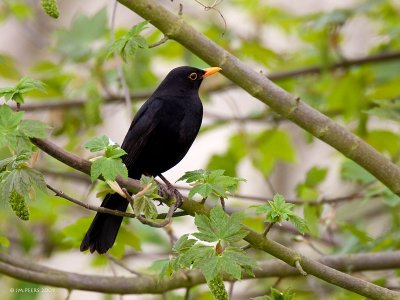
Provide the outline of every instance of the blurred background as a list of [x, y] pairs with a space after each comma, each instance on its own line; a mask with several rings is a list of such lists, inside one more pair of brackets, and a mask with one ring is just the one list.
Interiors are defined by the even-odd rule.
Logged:
[[[364, 139], [382, 153], [397, 163], [400, 157], [399, 125], [400, 113], [400, 0], [309, 0], [299, 1], [279, 0], [159, 1], [164, 5], [177, 14], [182, 3], [183, 19], [254, 69], [267, 75], [279, 85]], [[173, 183], [186, 171], [200, 169], [225, 169], [227, 175], [245, 178], [237, 194], [227, 200], [229, 210], [242, 210], [264, 202], [278, 192], [297, 205], [296, 211], [306, 219], [311, 232], [302, 237], [292, 225], [284, 223], [271, 229], [270, 237], [311, 257], [322, 255], [380, 251], [398, 249], [400, 244], [398, 208], [400, 199], [358, 166], [330, 147], [275, 113], [219, 74], [204, 81], [200, 92], [204, 107], [204, 117], [201, 132], [186, 157], [175, 168], [163, 174]], [[56, 21], [42, 11], [38, 0], [3, 0], [0, 4], [0, 87], [15, 85], [22, 76], [28, 76], [46, 83], [46, 93], [36, 92], [29, 93], [22, 108], [28, 118], [40, 120], [53, 127], [50, 139], [67, 150], [86, 158], [92, 157], [81, 145], [91, 137], [104, 134], [121, 145], [135, 112], [172, 68], [183, 65], [208, 67], [203, 61], [172, 40], [148, 49], [139, 49], [125, 60], [106, 54], [111, 42], [125, 34], [142, 19], [121, 5], [117, 6], [113, 20], [114, 1], [59, 1], [60, 16]], [[10, 252], [65, 271], [102, 275], [129, 275], [108, 257], [79, 252], [79, 244], [95, 213], [51, 195], [42, 193], [29, 203], [30, 221], [20, 221], [4, 203], [0, 211], [0, 234], [3, 246]], [[110, 255], [135, 270], [145, 273], [158, 273], [156, 260], [168, 258], [171, 246], [166, 230], [147, 227], [134, 220], [127, 220]], [[41, 153], [35, 166], [53, 186], [82, 201], [99, 205], [101, 200], [95, 194], [104, 187], [100, 184], [93, 186], [88, 177]], [[290, 288], [296, 295], [295, 299], [364, 299], [356, 295], [326, 284], [312, 277], [302, 278], [286, 278], [277, 284], [280, 289]], [[0, 276], [0, 299], [66, 299], [67, 290], [56, 288], [53, 292], [24, 295], [9, 293], [10, 287], [33, 287], [38, 285]], [[267, 293], [277, 278], [244, 281], [235, 285], [235, 299], [246, 299]], [[362, 278], [389, 286], [400, 287], [397, 271], [361, 273]], [[176, 237], [196, 230], [191, 217], [181, 217], [174, 220], [171, 230]], [[68, 299], [117, 299], [121, 297], [73, 290]], [[246, 212], [245, 224], [261, 232], [264, 220], [249, 208]], [[164, 35], [150, 24], [142, 33], [150, 45], [162, 39]], [[195, 287], [191, 299], [212, 299], [206, 288]], [[160, 295], [122, 296], [122, 299], [162, 299]], [[184, 291], [174, 291], [165, 295], [163, 299], [183, 299]], [[125, 102], [121, 72], [130, 92], [131, 104]], [[272, 258], [264, 253], [256, 253], [257, 260]], [[188, 188], [183, 183], [177, 182], [178, 187]]]

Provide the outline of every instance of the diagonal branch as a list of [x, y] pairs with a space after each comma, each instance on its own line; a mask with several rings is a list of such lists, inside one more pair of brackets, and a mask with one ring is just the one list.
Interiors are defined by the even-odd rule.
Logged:
[[310, 133], [333, 147], [343, 154], [351, 159], [367, 170], [395, 193], [400, 195], [400, 168], [378, 152], [377, 150], [355, 135], [323, 114], [301, 101], [299, 97], [292, 95], [274, 83], [258, 72], [254, 71], [250, 67], [203, 35], [188, 24], [179, 16], [175, 15], [155, 0], [117, 0], [122, 4], [147, 20], [160, 30], [169, 38], [175, 40], [202, 59], [211, 65], [222, 67], [222, 73], [233, 82], [286, 118], [292, 121]]

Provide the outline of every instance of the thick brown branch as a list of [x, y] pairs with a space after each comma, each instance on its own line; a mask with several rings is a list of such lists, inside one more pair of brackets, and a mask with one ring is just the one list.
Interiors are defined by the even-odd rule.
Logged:
[[[91, 162], [80, 157], [63, 149], [52, 142], [48, 140], [44, 139], [35, 138], [31, 138], [32, 143], [45, 152], [54, 158], [73, 168], [89, 175], [90, 173]], [[122, 186], [127, 187], [131, 191], [135, 193], [139, 191], [141, 187], [140, 181], [129, 178], [125, 179], [118, 177], [116, 181]]]
[[[4, 253], [0, 253], [0, 272], [14, 278], [51, 286], [108, 293], [125, 294], [141, 294], [148, 293], [159, 294], [171, 290], [180, 288], [191, 287], [205, 282], [204, 278], [199, 271], [191, 271], [184, 273], [180, 273], [169, 279], [160, 280], [158, 276], [122, 277], [90, 275], [86, 275], [56, 270], [48, 267], [42, 266], [21, 257], [12, 256]], [[320, 263], [345, 272], [370, 271], [378, 270], [395, 269], [400, 267], [400, 251], [368, 254], [358, 254], [334, 256], [327, 256], [317, 259]], [[255, 270], [255, 278], [278, 277], [296, 276], [300, 275], [297, 269], [277, 260], [269, 260], [260, 264], [260, 268]], [[251, 276], [245, 276], [245, 279], [251, 279]]]

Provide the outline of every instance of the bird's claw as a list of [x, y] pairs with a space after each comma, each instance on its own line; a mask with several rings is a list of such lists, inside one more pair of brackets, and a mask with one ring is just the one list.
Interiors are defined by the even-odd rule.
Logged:
[[180, 193], [176, 188], [174, 193], [176, 197], [176, 201], [175, 208], [176, 206], [175, 211], [176, 209], [181, 207], [184, 201], [184, 199], [181, 193]]

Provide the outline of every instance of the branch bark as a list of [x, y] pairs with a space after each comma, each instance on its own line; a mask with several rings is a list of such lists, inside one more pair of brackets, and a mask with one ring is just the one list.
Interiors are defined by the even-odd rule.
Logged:
[[[4, 253], [0, 253], [0, 272], [14, 278], [51, 286], [73, 289], [102, 292], [103, 293], [128, 294], [160, 294], [175, 289], [192, 287], [206, 282], [201, 273], [197, 271], [182, 272], [168, 279], [164, 279], [160, 280], [158, 276], [136, 276], [124, 277], [89, 275], [85, 275], [69, 272], [62, 271], [43, 266], [21, 257], [12, 256]], [[320, 263], [345, 272], [352, 272], [394, 269], [400, 267], [400, 251], [387, 252], [368, 254], [359, 254], [332, 256], [327, 256], [317, 259]], [[269, 260], [260, 264], [260, 268], [255, 270], [255, 278], [298, 276], [300, 275], [297, 269], [277, 260]], [[382, 297], [378, 299], [399, 299], [397, 298], [386, 298]], [[247, 276], [243, 279], [252, 279], [253, 277]]]
[[117, 0], [122, 4], [153, 24], [169, 38], [176, 41], [211, 65], [222, 67], [222, 73], [233, 82], [280, 114], [328, 144], [363, 167], [388, 187], [396, 194], [400, 196], [400, 168], [385, 157], [364, 141], [329, 118], [300, 100], [298, 96], [293, 96], [258, 72], [251, 70], [247, 65], [196, 30], [184, 21], [182, 17], [174, 14], [154, 0]]

